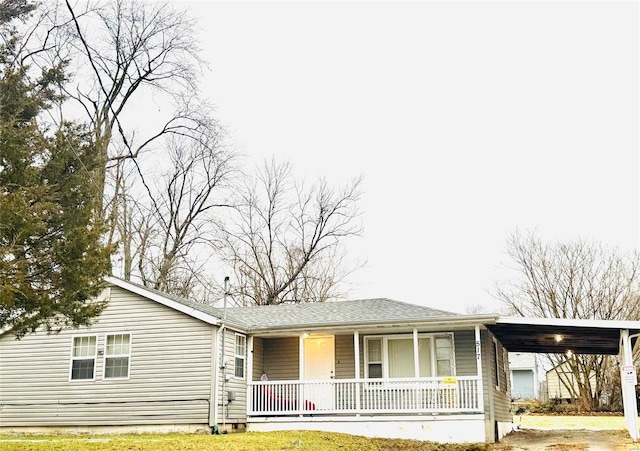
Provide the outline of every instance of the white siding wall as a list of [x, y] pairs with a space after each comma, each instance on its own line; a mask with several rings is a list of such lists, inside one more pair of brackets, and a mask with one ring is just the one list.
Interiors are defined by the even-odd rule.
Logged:
[[[0, 336], [0, 426], [71, 426], [96, 425], [207, 424], [211, 397], [212, 349], [213, 326], [116, 287], [111, 287], [109, 306], [91, 328], [63, 331], [55, 336], [38, 333], [26, 336], [18, 342], [10, 332]], [[126, 380], [103, 380], [103, 358], [99, 355], [96, 360], [95, 381], [69, 381], [70, 356], [73, 336], [81, 334], [98, 334], [98, 350], [104, 349], [105, 334], [131, 332], [130, 378]]]
[[[565, 362], [557, 366], [547, 372], [547, 389], [549, 399], [573, 399], [572, 391], [576, 396], [579, 393], [578, 382], [573, 374], [569, 365]], [[592, 372], [590, 375], [590, 384], [594, 393], [596, 384], [595, 374]], [[562, 373], [561, 377], [558, 373]], [[584, 378], [584, 374], [580, 376]]]

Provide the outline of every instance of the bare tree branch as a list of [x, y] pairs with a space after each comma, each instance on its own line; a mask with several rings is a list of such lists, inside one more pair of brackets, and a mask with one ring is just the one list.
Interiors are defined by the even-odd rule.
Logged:
[[[125, 248], [123, 253], [125, 277], [137, 277], [145, 285], [175, 294], [188, 295], [197, 284], [198, 275], [189, 271], [201, 270], [211, 251], [202, 252], [202, 247], [212, 247], [215, 241], [216, 219], [211, 213], [215, 209], [232, 207], [228, 202], [231, 182], [235, 175], [235, 155], [223, 147], [219, 129], [212, 127], [207, 143], [202, 143], [177, 137], [167, 138], [167, 149], [168, 159], [165, 170], [155, 176], [156, 182], [148, 193], [149, 199], [143, 202], [122, 197], [120, 211], [120, 237]], [[132, 251], [126, 252], [126, 246], [130, 246]]]
[[273, 160], [263, 166], [241, 194], [235, 216], [225, 227], [224, 253], [226, 261], [235, 269], [237, 284], [235, 296], [240, 304], [273, 304], [285, 302], [308, 302], [323, 301], [340, 295], [338, 287], [350, 271], [344, 263], [340, 250], [343, 239], [361, 234], [358, 206], [361, 180], [357, 179], [341, 189], [333, 189], [323, 180], [307, 188], [303, 183], [296, 184], [292, 179], [290, 164], [279, 164]]

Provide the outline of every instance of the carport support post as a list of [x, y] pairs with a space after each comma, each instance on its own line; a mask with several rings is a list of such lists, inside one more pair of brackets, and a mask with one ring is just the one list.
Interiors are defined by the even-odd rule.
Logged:
[[[622, 329], [620, 337], [621, 343], [623, 363], [621, 370], [621, 381], [624, 412], [626, 424], [628, 431], [635, 442], [639, 439], [638, 425], [638, 413], [636, 401], [636, 394], [635, 389], [636, 381], [625, 380], [624, 371], [624, 367], [633, 367], [632, 352], [628, 329]], [[635, 376], [635, 367], [633, 373]]]

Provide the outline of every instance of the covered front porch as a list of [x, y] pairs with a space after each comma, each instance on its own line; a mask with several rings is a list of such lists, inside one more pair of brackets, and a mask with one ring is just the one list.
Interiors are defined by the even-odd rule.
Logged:
[[270, 335], [250, 337], [247, 390], [247, 422], [258, 421], [262, 418], [299, 417], [297, 421], [304, 421], [321, 416], [404, 416], [482, 414], [484, 410], [480, 327], [476, 326], [465, 330], [445, 331], [410, 330], [334, 332], [303, 332], [295, 336], [274, 336]]
[[249, 382], [248, 397], [249, 401], [248, 416], [311, 415], [408, 414], [470, 413], [483, 411], [481, 405], [481, 378], [477, 376], [457, 377], [407, 378], [397, 379], [370, 379], [267, 381]]

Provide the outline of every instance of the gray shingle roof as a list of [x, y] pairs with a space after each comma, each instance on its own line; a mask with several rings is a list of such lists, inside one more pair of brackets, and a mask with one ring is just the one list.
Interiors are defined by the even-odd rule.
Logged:
[[[286, 328], [307, 327], [332, 325], [396, 323], [401, 322], [422, 321], [434, 318], [456, 317], [458, 314], [422, 306], [397, 301], [383, 298], [361, 300], [317, 303], [287, 304], [272, 306], [262, 306], [231, 308], [227, 308], [227, 320], [251, 330], [267, 330], [273, 328], [281, 329]], [[218, 308], [221, 317], [224, 311]]]
[[[445, 311], [384, 298], [318, 303], [286, 304], [268, 306], [236, 307], [226, 308], [226, 323], [249, 331], [278, 329], [349, 325], [375, 325], [407, 322], [426, 321], [435, 318], [453, 318], [465, 316]], [[224, 309], [203, 304], [117, 278], [111, 277], [113, 282], [122, 286], [131, 285], [149, 293], [174, 301], [190, 308], [221, 319], [225, 316]]]

